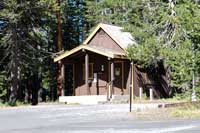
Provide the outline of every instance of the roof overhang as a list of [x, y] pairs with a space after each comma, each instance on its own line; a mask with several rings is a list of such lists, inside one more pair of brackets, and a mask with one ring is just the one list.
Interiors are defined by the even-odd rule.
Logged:
[[85, 45], [81, 45], [69, 51], [67, 51], [60, 55], [55, 58], [54, 57], [54, 62], [57, 62], [67, 57], [68, 57], [73, 54], [81, 50], [85, 50], [96, 53], [97, 54], [105, 56], [109, 58], [116, 58], [123, 59], [127, 59], [126, 55], [120, 54], [115, 54], [111, 52], [105, 52], [105, 51], [90, 47], [91, 46]]

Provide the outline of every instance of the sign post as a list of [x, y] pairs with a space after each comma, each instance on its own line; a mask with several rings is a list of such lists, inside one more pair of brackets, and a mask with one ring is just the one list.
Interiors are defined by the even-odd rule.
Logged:
[[131, 62], [130, 66], [131, 64], [131, 72], [130, 85], [130, 101], [129, 99], [130, 103], [129, 101], [130, 105], [129, 111], [131, 112], [132, 111], [132, 107], [133, 93], [133, 81], [134, 83], [133, 79], [133, 75], [134, 77], [133, 72], [133, 62]]

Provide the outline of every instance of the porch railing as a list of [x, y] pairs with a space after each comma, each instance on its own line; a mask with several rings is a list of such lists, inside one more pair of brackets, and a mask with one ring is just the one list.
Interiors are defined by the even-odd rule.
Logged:
[[106, 86], [107, 92], [107, 99], [109, 102], [112, 98], [112, 87], [113, 89], [112, 85], [113, 87], [113, 82], [111, 81], [109, 82], [108, 82]]

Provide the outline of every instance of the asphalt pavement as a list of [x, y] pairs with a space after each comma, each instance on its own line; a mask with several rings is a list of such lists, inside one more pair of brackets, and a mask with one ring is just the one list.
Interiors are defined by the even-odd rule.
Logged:
[[181, 119], [175, 120], [138, 120], [133, 117], [129, 111], [129, 104], [115, 104], [93, 105], [57, 105], [50, 105], [28, 106], [22, 107], [6, 108], [0, 109], [0, 133], [171, 133], [189, 133], [193, 132], [198, 133], [200, 132], [200, 119], [193, 119], [187, 120]]

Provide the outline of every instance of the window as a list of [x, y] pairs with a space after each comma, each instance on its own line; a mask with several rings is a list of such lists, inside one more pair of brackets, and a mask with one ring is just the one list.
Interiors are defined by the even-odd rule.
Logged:
[[115, 76], [120, 76], [121, 72], [120, 71], [120, 67], [116, 67], [115, 70]]
[[[93, 63], [89, 63], [89, 79], [93, 79]], [[83, 64], [83, 80], [85, 80], [85, 64]]]

